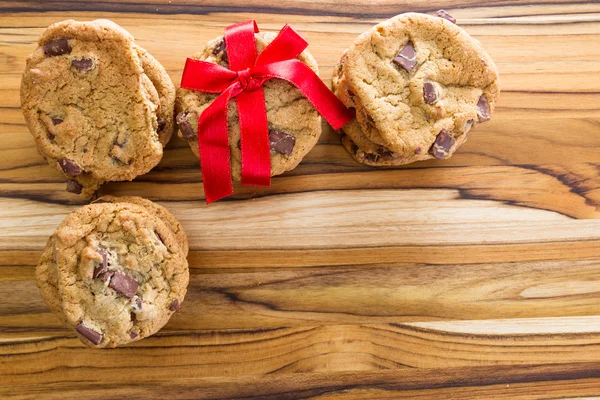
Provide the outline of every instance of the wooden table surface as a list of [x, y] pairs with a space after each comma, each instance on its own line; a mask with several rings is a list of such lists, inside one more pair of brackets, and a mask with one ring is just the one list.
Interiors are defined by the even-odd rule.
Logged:
[[[599, 1], [517, 0], [472, 1], [252, 0], [241, 2], [213, 0], [0, 1], [0, 398], [63, 399], [67, 398], [346, 399], [418, 398], [423, 399], [568, 399], [600, 397], [600, 5]], [[236, 196], [206, 207], [197, 160], [184, 142], [176, 138], [169, 145], [162, 162], [150, 173], [131, 182], [107, 184], [102, 193], [143, 196], [162, 203], [180, 219], [190, 238], [190, 288], [182, 308], [159, 334], [130, 346], [109, 350], [88, 349], [48, 311], [35, 286], [34, 269], [47, 238], [66, 215], [84, 202], [64, 190], [65, 180], [38, 155], [19, 108], [19, 84], [26, 59], [46, 25], [65, 19], [108, 18], [123, 26], [166, 67], [174, 82], [179, 83], [184, 61], [202, 42], [221, 34], [226, 25], [253, 17], [264, 31], [277, 31], [288, 21], [307, 38], [327, 84], [343, 50], [362, 32], [381, 20], [406, 11], [433, 12], [446, 7], [471, 34], [482, 42], [499, 67], [503, 91], [493, 120], [476, 128], [469, 140], [450, 160], [424, 162], [397, 169], [374, 169], [356, 164], [341, 146], [337, 135], [326, 126], [318, 145], [295, 170], [275, 179], [270, 189], [236, 187]]]

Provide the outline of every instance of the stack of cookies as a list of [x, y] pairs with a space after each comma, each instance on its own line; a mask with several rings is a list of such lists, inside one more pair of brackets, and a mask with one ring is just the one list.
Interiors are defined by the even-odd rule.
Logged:
[[[308, 99], [293, 85], [283, 80], [273, 79], [263, 85], [269, 131], [272, 176], [279, 175], [295, 168], [318, 141], [322, 129], [320, 116]], [[181, 88], [177, 92], [176, 103], [177, 121], [180, 137], [187, 141], [195, 155], [199, 157], [198, 142], [198, 120], [201, 113], [217, 98], [216, 94], [198, 92]], [[229, 101], [228, 130], [232, 178], [237, 181], [241, 181], [241, 151], [239, 118], [235, 101]], [[222, 36], [210, 41], [190, 58], [211, 62], [228, 68], [229, 66], [225, 43]], [[277, 36], [272, 33], [256, 33], [256, 49], [259, 54]], [[304, 50], [297, 58], [318, 74], [317, 62], [308, 51]]]
[[104, 182], [130, 180], [151, 170], [162, 158], [164, 145], [169, 141], [174, 129], [173, 113], [175, 89], [168, 75], [159, 62], [135, 43], [131, 35], [113, 22], [105, 20], [82, 22], [70, 20], [51, 25], [40, 37], [38, 48], [29, 56], [21, 84], [21, 100], [24, 116], [41, 154], [49, 163], [69, 178], [67, 190], [90, 199]]
[[92, 204], [82, 207], [69, 215], [50, 238], [36, 270], [37, 282], [42, 297], [57, 317], [76, 331], [82, 342], [91, 347], [115, 347], [152, 335], [165, 325], [173, 313], [179, 309], [186, 293], [189, 280], [188, 264], [186, 260], [188, 249], [187, 238], [180, 224], [171, 213], [162, 207], [140, 197], [103, 197]]
[[356, 161], [373, 166], [395, 166], [435, 158], [440, 160], [448, 158], [465, 142], [472, 127], [490, 119], [499, 95], [498, 75], [494, 62], [478, 42], [462, 29], [448, 13], [440, 11], [437, 16], [412, 13], [402, 14], [381, 23], [359, 36], [342, 57], [333, 77], [333, 90], [345, 105], [356, 109], [356, 118], [343, 128], [342, 143]]

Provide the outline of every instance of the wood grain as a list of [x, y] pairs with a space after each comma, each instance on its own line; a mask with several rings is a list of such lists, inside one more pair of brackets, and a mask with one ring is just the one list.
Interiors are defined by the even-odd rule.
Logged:
[[[0, 1], [0, 268], [0, 398], [45, 399], [84, 398], [313, 399], [600, 399], [600, 3], [591, 1], [539, 0], [451, 1], [359, 0], [245, 1], [204, 0]], [[256, 17], [262, 30], [277, 31], [288, 21], [307, 38], [327, 84], [341, 52], [361, 33], [380, 20], [405, 11], [433, 12], [442, 7], [450, 11], [497, 61], [503, 90], [494, 120], [477, 128], [457, 154], [445, 162], [430, 161], [393, 169], [374, 169], [356, 164], [340, 145], [338, 136], [326, 125], [318, 145], [293, 172], [274, 178], [272, 188], [236, 187], [235, 197], [206, 207], [197, 160], [182, 140], [172, 140], [159, 167], [134, 181], [108, 184], [102, 191], [119, 195], [139, 195], [158, 201], [178, 216], [190, 238], [191, 284], [181, 312], [157, 335], [127, 347], [104, 351], [89, 350], [49, 312], [36, 291], [34, 269], [48, 236], [68, 213], [84, 202], [64, 191], [64, 179], [39, 157], [20, 113], [18, 93], [24, 62], [46, 25], [65, 19], [110, 18], [130, 31], [167, 69], [174, 82], [179, 82], [184, 59], [198, 44], [221, 34], [227, 24]]]

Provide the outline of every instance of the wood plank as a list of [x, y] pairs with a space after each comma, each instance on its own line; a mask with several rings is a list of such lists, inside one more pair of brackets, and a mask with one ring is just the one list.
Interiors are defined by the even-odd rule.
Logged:
[[[277, 269], [260, 272], [246, 271], [193, 274], [183, 308], [168, 326], [175, 330], [267, 329], [310, 325], [361, 324], [465, 320], [576, 316], [596, 316], [600, 295], [600, 260], [584, 261], [534, 262], [451, 265], [391, 265], [383, 267], [358, 266], [325, 270], [319, 268]], [[0, 281], [0, 293], [4, 293], [7, 300], [0, 305], [0, 326], [5, 333], [47, 331], [61, 328], [60, 322], [51, 315], [39, 296], [32, 276], [34, 267], [18, 267]]]
[[[175, 379], [181, 376], [196, 378], [269, 374], [280, 375], [334, 371], [344, 372], [353, 371], [403, 370], [418, 368], [451, 368], [484, 366], [581, 363], [600, 362], [600, 329], [598, 317], [582, 318], [524, 319], [519, 326], [532, 324], [546, 331], [517, 329], [513, 331], [501, 328], [504, 321], [466, 321], [460, 330], [443, 330], [448, 323], [429, 323], [425, 329], [418, 324], [310, 325], [294, 328], [196, 331], [182, 330], [164, 330], [156, 336], [127, 347], [101, 352], [91, 350], [81, 344], [72, 332], [61, 330], [42, 332], [23, 332], [3, 341], [0, 351], [2, 356], [0, 376], [5, 384], [24, 385], [35, 375], [36, 383], [75, 382], [82, 380], [94, 380], [90, 372], [101, 366], [103, 379], [116, 381], [154, 379]], [[571, 324], [582, 326], [579, 332], [567, 331], [556, 326]], [[120, 377], [124, 369], [130, 369], [126, 376]], [[158, 351], [162, 357], [156, 359]], [[490, 332], [485, 329], [494, 326]]]
[[49, 399], [63, 399], [62, 395], [94, 399], [150, 398], [157, 393], [168, 393], [171, 399], [187, 399], [191, 396], [196, 399], [232, 399], [236, 398], [273, 400], [286, 399], [393, 399], [477, 399], [488, 398], [514, 400], [532, 400], [551, 399], [588, 400], [597, 399], [599, 382], [597, 375], [585, 369], [598, 367], [584, 364], [565, 367], [559, 366], [500, 368], [499, 374], [491, 368], [451, 370], [445, 380], [438, 370], [416, 372], [414, 375], [403, 371], [376, 373], [355, 372], [351, 373], [311, 374], [299, 374], [286, 377], [263, 377], [188, 379], [183, 378], [167, 381], [154, 381], [147, 384], [138, 384], [131, 382], [120, 384], [111, 384], [111, 394], [107, 395], [105, 384], [85, 381], [75, 384], [52, 384], [21, 387], [4, 392], [16, 399], [36, 399], [42, 394]]
[[[469, 200], [455, 191], [443, 190], [369, 190], [341, 191], [308, 192], [297, 194], [278, 194], [247, 202], [231, 201], [209, 206], [186, 202], [168, 203], [168, 207], [182, 223], [190, 239], [191, 248], [204, 250], [277, 249], [329, 249], [425, 245], [438, 246], [478, 244], [540, 243], [565, 241], [600, 240], [600, 221], [596, 219], [575, 220], [553, 212], [508, 205], [493, 201]], [[54, 229], [75, 206], [70, 206], [26, 200], [0, 199], [0, 250], [41, 250]], [[478, 225], [481, 220], [486, 221], [486, 230], [482, 231]], [[540, 197], [548, 195], [540, 189]], [[572, 207], [571, 202], [566, 202], [565, 207]], [[378, 184], [386, 184], [382, 178]]]

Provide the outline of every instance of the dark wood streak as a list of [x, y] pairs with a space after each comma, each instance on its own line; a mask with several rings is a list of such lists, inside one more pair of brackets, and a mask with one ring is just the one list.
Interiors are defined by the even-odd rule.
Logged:
[[[342, 398], [389, 398], [395, 394], [399, 397], [407, 397], [412, 393], [419, 399], [439, 399], [436, 394], [425, 394], [436, 390], [451, 398], [453, 392], [461, 398], [481, 398], [481, 393], [494, 393], [498, 398], [509, 399], [519, 396], [540, 399], [549, 397], [530, 397], [534, 393], [559, 393], [570, 388], [576, 393], [588, 396], [600, 395], [600, 363], [573, 363], [548, 366], [544, 365], [507, 366], [469, 368], [453, 368], [442, 371], [434, 369], [420, 371], [408, 370], [395, 370], [373, 372], [363, 371], [359, 372], [317, 373], [274, 375], [266, 377], [250, 377], [190, 380], [183, 378], [145, 382], [135, 381], [112, 383], [111, 387], [115, 395], [106, 395], [104, 382], [90, 380], [73, 383], [47, 383], [34, 386], [29, 385], [16, 387], [23, 396], [34, 396], [44, 392], [46, 399], [62, 399], [70, 395], [92, 399], [119, 399], [117, 393], [130, 392], [129, 398], [154, 398], [157, 393], [169, 393], [169, 397], [175, 399], [257, 399], [268, 400], [325, 399], [336, 395]], [[0, 394], [11, 394], [10, 389], [0, 389]], [[417, 396], [416, 391], [424, 392]]]
[[[388, 18], [403, 12], [413, 12], [434, 13], [441, 8], [454, 8], [479, 7], [482, 3], [474, 1], [454, 1], [450, 4], [446, 1], [441, 0], [418, 3], [406, 0], [397, 2], [393, 5], [384, 4], [371, 7], [366, 11], [362, 2], [355, 0], [344, 6], [342, 11], [329, 2], [314, 1], [302, 7], [297, 7], [295, 2], [287, 1], [277, 8], [267, 1], [253, 1], [248, 5], [236, 6], [229, 3], [218, 1], [205, 2], [202, 6], [191, 0], [180, 1], [176, 3], [164, 0], [141, 2], [135, 2], [129, 1], [120, 3], [105, 1], [84, 2], [75, 0], [51, 1], [45, 1], [42, 8], [37, 0], [14, 1], [16, 0], [0, 1], [0, 11], [11, 12], [86, 11], [90, 12], [97, 11], [128, 13], [207, 15], [216, 12], [223, 13], [248, 13], [281, 14], [315, 16], [352, 16], [359, 19]], [[538, 6], [566, 4], [571, 5], [587, 5], [588, 1], [530, 1], [524, 5]], [[517, 0], [500, 0], [484, 6], [488, 8], [501, 8], [524, 4]], [[510, 16], [528, 16], [524, 14]], [[554, 24], [563, 22], [551, 22]]]

